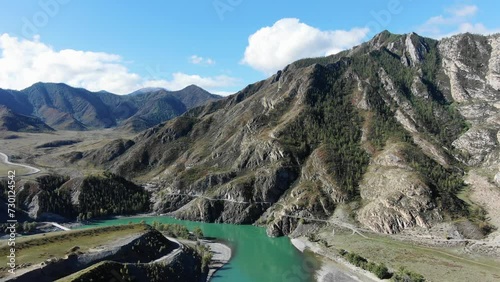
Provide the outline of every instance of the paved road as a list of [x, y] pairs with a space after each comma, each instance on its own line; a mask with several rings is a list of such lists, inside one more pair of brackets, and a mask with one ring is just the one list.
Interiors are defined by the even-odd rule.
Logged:
[[22, 164], [18, 164], [10, 162], [7, 155], [1, 152], [0, 153], [0, 162], [2, 162], [6, 164], [7, 165], [19, 166], [27, 168], [30, 171], [27, 173], [19, 176], [25, 176], [35, 174], [39, 172], [40, 172], [40, 170], [34, 167], [28, 165]]

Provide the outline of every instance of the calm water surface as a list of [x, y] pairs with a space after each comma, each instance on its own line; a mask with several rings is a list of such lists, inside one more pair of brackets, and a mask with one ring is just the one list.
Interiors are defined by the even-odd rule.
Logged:
[[223, 241], [231, 247], [233, 251], [231, 261], [215, 274], [215, 277], [210, 281], [219, 282], [250, 282], [313, 281], [314, 273], [320, 264], [312, 255], [303, 254], [294, 248], [288, 237], [274, 238], [270, 238], [267, 236], [264, 228], [254, 226], [206, 223], [178, 220], [173, 218], [161, 216], [155, 217], [142, 217], [114, 219], [98, 221], [85, 227], [108, 226], [126, 224], [130, 222], [138, 223], [143, 220], [150, 225], [154, 220], [163, 223], [176, 223], [184, 225], [191, 230], [198, 225], [202, 229], [205, 236], [214, 237]]

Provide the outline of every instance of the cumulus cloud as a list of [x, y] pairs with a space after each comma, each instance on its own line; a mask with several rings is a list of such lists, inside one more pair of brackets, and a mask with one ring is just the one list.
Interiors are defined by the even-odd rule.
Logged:
[[211, 65], [215, 64], [215, 60], [214, 60], [210, 58], [206, 58], [196, 55], [191, 55], [189, 59], [190, 63], [194, 64]]
[[145, 77], [129, 71], [121, 57], [117, 55], [101, 52], [94, 52], [69, 49], [58, 50], [40, 41], [40, 37], [36, 37], [32, 40], [22, 39], [3, 33], [0, 37], [0, 87], [8, 89], [23, 89], [37, 82], [63, 82], [75, 87], [82, 87], [93, 91], [106, 90], [113, 93], [122, 94], [127, 94], [144, 87], [164, 87], [170, 90], [179, 90], [193, 83], [212, 92], [224, 91], [228, 87], [234, 85], [238, 80], [228, 76], [203, 77], [198, 75], [190, 75], [178, 72], [172, 75], [163, 73], [157, 77]]
[[432, 17], [423, 24], [417, 28], [417, 32], [430, 37], [439, 38], [450, 36], [459, 33], [463, 33], [467, 32], [481, 34], [490, 34], [500, 32], [500, 29], [492, 29], [488, 28], [483, 24], [479, 22], [475, 22], [475, 19], [479, 10], [478, 6], [472, 5], [464, 5], [460, 6], [456, 6], [445, 9], [445, 15], [440, 15]]
[[354, 28], [350, 30], [328, 30], [324, 31], [308, 25], [295, 18], [285, 18], [278, 21], [272, 26], [263, 27], [249, 37], [247, 46], [243, 58], [241, 62], [267, 74], [271, 74], [287, 65], [295, 60], [307, 57], [314, 57], [334, 54], [358, 44], [364, 39], [369, 31], [369, 28]]

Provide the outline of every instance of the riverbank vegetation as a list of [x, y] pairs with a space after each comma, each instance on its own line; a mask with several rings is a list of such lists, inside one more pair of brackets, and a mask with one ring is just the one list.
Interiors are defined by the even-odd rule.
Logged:
[[[19, 222], [15, 223], [15, 227], [16, 233], [23, 234], [31, 233], [32, 232], [36, 230], [37, 224], [36, 222], [30, 222], [26, 221], [22, 223]], [[10, 232], [5, 230], [12, 225], [10, 224], [12, 223], [4, 223], [0, 224], [0, 230], [5, 233], [10, 233]]]
[[[350, 263], [365, 270], [369, 271], [373, 273], [380, 279], [387, 279], [393, 276], [389, 271], [385, 264], [381, 263], [379, 264], [369, 261], [365, 258], [357, 254], [352, 252], [348, 252], [342, 249], [338, 253]], [[409, 282], [411, 281], [406, 281]]]
[[396, 271], [394, 273], [390, 272], [386, 265], [383, 263], [375, 263], [366, 259], [358, 254], [341, 249], [339, 252], [340, 255], [350, 263], [365, 270], [369, 271], [376, 275], [380, 279], [390, 279], [394, 282], [426, 282], [425, 278], [420, 274], [414, 272], [403, 267], [401, 267]]
[[153, 228], [164, 233], [166, 235], [170, 237], [176, 238], [187, 239], [202, 239], [204, 236], [203, 232], [200, 227], [195, 227], [191, 233], [186, 226], [180, 224], [176, 224], [174, 223], [170, 224], [153, 221], [151, 225]]
[[424, 282], [426, 281], [424, 277], [420, 274], [411, 271], [403, 267], [400, 267], [394, 274], [392, 278], [392, 281], [397, 282]]

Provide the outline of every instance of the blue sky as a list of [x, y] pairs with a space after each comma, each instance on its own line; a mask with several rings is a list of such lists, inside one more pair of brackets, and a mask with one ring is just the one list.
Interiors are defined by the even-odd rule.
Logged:
[[0, 88], [22, 89], [37, 81], [64, 82], [74, 86], [125, 94], [142, 87], [158, 86], [176, 90], [193, 83], [215, 93], [228, 94], [239, 90], [248, 84], [264, 78], [299, 58], [331, 54], [351, 47], [369, 39], [375, 34], [385, 29], [395, 33], [407, 33], [413, 31], [431, 37], [438, 38], [466, 31], [485, 34], [500, 31], [500, 21], [497, 14], [500, 9], [499, 1], [429, 1], [402, 0], [364, 1], [325, 1], [197, 0], [170, 1], [66, 0], [0, 0]]

